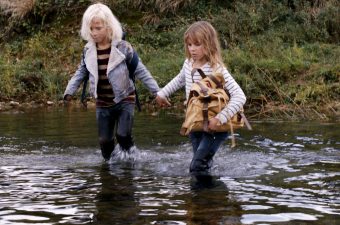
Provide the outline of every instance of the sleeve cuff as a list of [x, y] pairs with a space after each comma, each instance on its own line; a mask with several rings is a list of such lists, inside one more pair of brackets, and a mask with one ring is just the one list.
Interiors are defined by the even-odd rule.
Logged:
[[162, 98], [166, 98], [166, 95], [161, 91], [163, 90], [161, 90], [157, 92], [157, 95]]
[[214, 117], [219, 120], [221, 124], [225, 124], [227, 122], [227, 118], [224, 116], [220, 114], [218, 114]]

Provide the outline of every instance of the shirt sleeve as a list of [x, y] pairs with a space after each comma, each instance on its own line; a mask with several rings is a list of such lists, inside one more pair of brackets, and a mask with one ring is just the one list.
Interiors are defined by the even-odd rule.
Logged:
[[239, 85], [231, 75], [226, 68], [223, 68], [223, 74], [225, 81], [225, 89], [230, 96], [230, 100], [226, 107], [218, 114], [216, 116], [217, 120], [218, 118], [222, 124], [227, 123], [228, 119], [232, 117], [238, 112], [242, 109], [246, 101], [246, 97], [243, 91]]
[[153, 95], [156, 95], [160, 88], [159, 87], [156, 81], [153, 77], [149, 71], [141, 61], [140, 58], [137, 67], [135, 71], [135, 76], [142, 82], [144, 86], [146, 86]]
[[157, 93], [159, 96], [163, 98], [168, 97], [175, 92], [181, 88], [185, 86], [185, 79], [184, 66], [183, 66], [179, 74], [175, 77], [164, 87]]
[[84, 80], [86, 76], [88, 76], [89, 73], [86, 67], [85, 60], [86, 48], [84, 48], [81, 58], [81, 61], [79, 65], [77, 70], [68, 83], [64, 93], [64, 99], [66, 95], [73, 95], [77, 90], [81, 84]]

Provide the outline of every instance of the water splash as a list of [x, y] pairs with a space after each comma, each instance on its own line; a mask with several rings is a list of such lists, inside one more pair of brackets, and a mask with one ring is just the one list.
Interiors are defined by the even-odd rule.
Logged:
[[112, 163], [119, 162], [134, 162], [139, 161], [141, 157], [141, 153], [139, 149], [135, 146], [132, 146], [129, 150], [129, 151], [124, 150], [118, 143], [115, 147], [114, 151], [112, 152], [111, 157], [109, 161], [109, 163], [114, 164]]

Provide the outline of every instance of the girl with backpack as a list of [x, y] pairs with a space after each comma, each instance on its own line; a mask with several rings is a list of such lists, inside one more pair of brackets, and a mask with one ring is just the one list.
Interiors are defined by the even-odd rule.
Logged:
[[188, 100], [189, 94], [193, 83], [202, 79], [201, 75], [199, 74], [198, 69], [202, 70], [207, 75], [212, 75], [216, 73], [222, 73], [226, 84], [224, 88], [230, 96], [230, 101], [215, 117], [210, 119], [208, 123], [208, 128], [209, 132], [199, 131], [190, 132], [189, 136], [193, 149], [193, 157], [190, 166], [190, 173], [195, 176], [198, 180], [209, 182], [209, 171], [212, 165], [212, 161], [215, 154], [222, 143], [228, 138], [228, 132], [215, 132], [220, 125], [227, 123], [228, 118], [232, 118], [235, 114], [241, 110], [246, 101], [245, 94], [225, 67], [222, 60], [221, 51], [217, 33], [213, 26], [209, 23], [205, 21], [199, 21], [192, 24], [186, 31], [184, 35], [185, 54], [186, 58], [182, 68], [178, 75], [171, 80], [168, 84], [157, 93], [156, 102], [161, 106], [169, 106], [171, 105], [167, 98], [180, 88], [185, 87], [186, 99]]
[[[102, 155], [105, 160], [109, 160], [115, 148], [114, 133], [118, 143], [123, 151], [129, 152], [134, 144], [132, 136], [132, 128], [133, 124], [135, 100], [136, 100], [134, 83], [129, 76], [129, 65], [135, 54], [133, 48], [130, 43], [122, 40], [123, 33], [121, 25], [110, 9], [105, 4], [97, 3], [88, 7], [84, 14], [82, 19], [81, 34], [82, 38], [88, 42], [85, 46], [79, 67], [69, 82], [64, 93], [64, 100], [66, 104], [71, 100], [72, 96], [77, 90], [83, 81], [88, 77], [90, 84], [90, 94], [96, 99], [96, 117], [98, 128], [99, 141]], [[155, 95], [159, 89], [158, 84], [141, 61], [138, 61], [133, 75], [137, 78]]]

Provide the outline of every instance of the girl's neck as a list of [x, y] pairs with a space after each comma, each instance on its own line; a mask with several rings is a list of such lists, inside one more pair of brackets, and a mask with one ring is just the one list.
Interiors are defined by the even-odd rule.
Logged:
[[196, 60], [197, 61], [193, 61], [192, 66], [194, 68], [200, 68], [204, 66], [207, 62], [207, 60], [203, 59], [198, 61]]
[[111, 45], [111, 43], [110, 42], [107, 42], [103, 43], [97, 43], [96, 45], [98, 50], [99, 49], [106, 49], [110, 47]]

